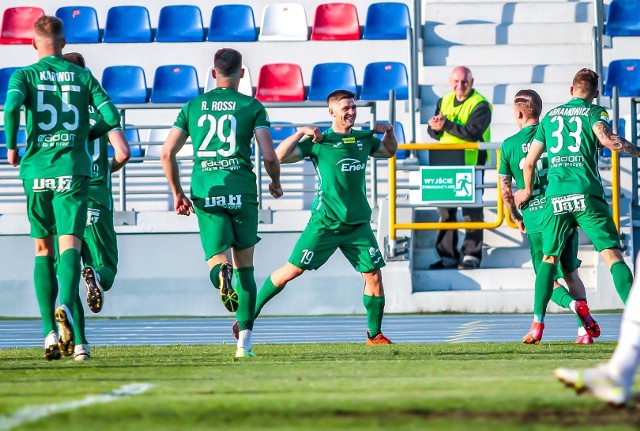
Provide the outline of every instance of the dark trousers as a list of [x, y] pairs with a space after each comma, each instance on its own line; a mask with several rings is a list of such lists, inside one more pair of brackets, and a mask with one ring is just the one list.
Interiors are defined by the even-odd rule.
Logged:
[[[460, 262], [460, 254], [458, 250], [458, 229], [452, 229], [450, 230], [439, 230], [436, 239], [436, 250], [439, 256], [447, 261], [454, 260]], [[483, 229], [474, 230], [466, 230], [462, 246], [462, 252], [463, 256], [472, 256], [481, 261], [482, 257], [483, 237]], [[484, 222], [484, 212], [483, 207], [462, 207], [463, 222]], [[440, 222], [453, 222], [457, 221], [457, 207], [438, 207], [437, 210], [440, 218]], [[481, 166], [485, 164], [487, 159], [487, 152], [481, 149], [478, 154], [477, 166]], [[484, 170], [481, 175], [484, 177]]]
[[[458, 229], [451, 229], [449, 230], [439, 230], [437, 235], [436, 244], [436, 250], [439, 256], [448, 260], [452, 259], [458, 261], [460, 260], [460, 254], [458, 250]], [[480, 260], [482, 259], [483, 229], [475, 229], [471, 230], [466, 230], [462, 246], [462, 252], [463, 256], [472, 256]], [[482, 207], [462, 207], [463, 221], [467, 222], [472, 221], [484, 221], [484, 212]], [[453, 222], [457, 221], [457, 207], [438, 207], [437, 210], [440, 218], [440, 222]]]

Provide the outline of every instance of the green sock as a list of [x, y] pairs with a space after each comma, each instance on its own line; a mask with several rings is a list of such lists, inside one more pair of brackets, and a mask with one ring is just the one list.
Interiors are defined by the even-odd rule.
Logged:
[[43, 325], [43, 334], [45, 337], [53, 330], [57, 331], [54, 314], [55, 308], [55, 303], [58, 291], [58, 284], [54, 267], [54, 258], [50, 256], [35, 256], [34, 281], [35, 290]]
[[238, 308], [236, 312], [236, 318], [238, 322], [238, 327], [240, 331], [253, 329], [254, 315], [256, 301], [257, 289], [254, 276], [254, 266], [234, 269], [234, 280], [236, 280], [235, 290], [238, 296]]
[[371, 296], [364, 294], [363, 297], [363, 301], [367, 314], [367, 324], [369, 331], [369, 336], [372, 338], [381, 333], [381, 325], [384, 311], [385, 301], [385, 296]]
[[104, 291], [108, 291], [112, 286], [115, 279], [116, 271], [106, 266], [101, 266], [99, 267], [93, 267], [98, 276], [100, 280], [100, 284]]
[[613, 277], [614, 285], [622, 301], [626, 304], [627, 299], [632, 286], [633, 280], [633, 275], [631, 271], [627, 265], [624, 261], [618, 261], [613, 263], [610, 269], [610, 271]]
[[283, 290], [284, 286], [282, 287], [275, 286], [272, 281], [270, 275], [265, 281], [263, 285], [259, 291], [257, 297], [257, 302], [255, 312], [255, 318], [257, 318], [261, 311], [264, 306], [269, 301]]
[[220, 288], [219, 283], [219, 274], [222, 264], [220, 263], [214, 266], [210, 271], [210, 279], [214, 287], [214, 288], [218, 289]]
[[66, 250], [59, 256], [58, 271], [58, 277], [60, 288], [60, 304], [67, 306], [71, 313], [74, 324], [74, 335], [76, 330], [80, 332], [77, 337], [82, 341], [84, 338], [84, 322], [79, 322], [84, 319], [84, 313], [79, 296], [79, 287], [81, 266], [80, 263], [80, 252], [72, 248]]
[[574, 300], [566, 288], [562, 286], [554, 288], [551, 296], [551, 300], [556, 304], [566, 309], [570, 309], [569, 308], [570, 303]]
[[536, 277], [534, 293], [534, 308], [533, 306], [534, 317], [536, 316], [540, 319], [539, 322], [543, 322], [549, 300], [551, 299], [553, 287], [553, 280], [556, 273], [556, 265], [544, 261], [540, 263]]

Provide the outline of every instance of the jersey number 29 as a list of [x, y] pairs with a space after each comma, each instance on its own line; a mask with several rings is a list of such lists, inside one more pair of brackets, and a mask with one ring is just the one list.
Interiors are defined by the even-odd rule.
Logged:
[[[237, 121], [235, 116], [227, 114], [222, 116], [218, 119], [210, 114], [204, 114], [198, 120], [198, 127], [204, 128], [208, 122], [208, 131], [197, 151], [197, 156], [202, 158], [207, 157], [215, 157], [219, 156], [228, 157], [234, 155], [237, 149], [236, 142], [236, 127]], [[221, 145], [215, 149], [210, 149], [211, 143], [216, 137], [219, 142], [223, 144], [229, 144], [229, 148], [225, 150]], [[228, 121], [228, 133], [225, 135], [225, 125]]]

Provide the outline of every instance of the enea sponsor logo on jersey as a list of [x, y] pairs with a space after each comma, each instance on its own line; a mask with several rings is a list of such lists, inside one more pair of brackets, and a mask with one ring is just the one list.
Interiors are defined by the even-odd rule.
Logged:
[[336, 166], [340, 165], [340, 171], [345, 172], [354, 172], [364, 170], [366, 167], [366, 162], [362, 162], [356, 159], [350, 158], [346, 158], [336, 162]]
[[203, 172], [209, 172], [219, 170], [231, 170], [231, 171], [240, 169], [240, 161], [236, 158], [226, 158], [228, 159], [214, 160], [201, 160], [201, 168]]
[[43, 192], [49, 190], [59, 192], [70, 190], [72, 181], [72, 176], [60, 176], [62, 177], [50, 178], [37, 178], [33, 180], [32, 190], [35, 192]]

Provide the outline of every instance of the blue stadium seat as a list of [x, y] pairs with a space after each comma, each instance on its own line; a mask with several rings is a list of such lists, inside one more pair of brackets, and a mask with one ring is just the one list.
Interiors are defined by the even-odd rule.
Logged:
[[63, 21], [65, 37], [67, 43], [100, 43], [100, 32], [96, 10], [92, 7], [88, 6], [67, 6], [58, 8], [56, 12], [56, 16]]
[[343, 89], [351, 91], [357, 94], [357, 88], [355, 71], [352, 65], [348, 63], [323, 63], [315, 65], [312, 71], [311, 82], [309, 87], [308, 100], [313, 101], [325, 101], [328, 94], [337, 89]]
[[[395, 127], [395, 131], [396, 139], [399, 144], [407, 143], [406, 141], [403, 124], [397, 121], [396, 120]], [[401, 160], [406, 159], [408, 151], [404, 150], [398, 150], [396, 154], [396, 159]], [[382, 138], [383, 134], [375, 134], [380, 139]], [[363, 130], [369, 130], [369, 127], [364, 127]], [[377, 120], [380, 121], [386, 121], [384, 120]]]
[[612, 97], [612, 91], [613, 87], [618, 87], [619, 97], [636, 97], [640, 96], [640, 59], [622, 59], [611, 61], [607, 68], [606, 79], [604, 85], [604, 96]]
[[200, 94], [198, 78], [196, 69], [192, 66], [188, 65], [164, 65], [156, 68], [150, 101], [153, 103], [185, 103]]
[[204, 32], [202, 14], [199, 7], [191, 5], [173, 5], [169, 6], [164, 6], [160, 11], [159, 19], [155, 41], [158, 42], [202, 42], [204, 39]]
[[406, 67], [403, 63], [397, 62], [374, 62], [368, 64], [365, 68], [363, 82], [360, 97], [361, 100], [389, 100], [389, 90], [394, 89], [396, 92], [396, 100], [404, 100], [408, 99], [408, 76]]
[[295, 133], [297, 131], [297, 127], [290, 125], [294, 123], [284, 122], [273, 122], [270, 129], [272, 138], [274, 142], [274, 147], [276, 147], [281, 141]]
[[129, 66], [124, 65], [120, 66], [109, 66], [104, 69], [102, 77], [102, 85], [115, 104], [122, 104], [145, 103], [148, 102], [146, 78], [144, 70], [138, 66]]
[[107, 15], [103, 41], [109, 43], [143, 43], [152, 41], [152, 34], [149, 13], [146, 7], [140, 6], [114, 6], [109, 9]]
[[9, 80], [11, 76], [16, 70], [20, 69], [20, 67], [8, 67], [4, 68], [0, 68], [0, 105], [5, 104], [7, 92]]
[[406, 39], [407, 32], [407, 28], [411, 27], [411, 20], [408, 6], [404, 3], [390, 2], [383, 2], [381, 3], [373, 3], [368, 7], [365, 25], [363, 33], [363, 39], [382, 40]]
[[[19, 129], [17, 137], [18, 148], [18, 152], [21, 157], [24, 154], [26, 142], [26, 133], [24, 129]], [[6, 160], [7, 156], [6, 139], [6, 134], [3, 128], [0, 132], [0, 161]]]
[[249, 42], [257, 40], [257, 32], [253, 10], [249, 5], [230, 4], [228, 5], [217, 5], [212, 10], [208, 36], [207, 41], [230, 41]]
[[640, 36], [640, 0], [613, 0], [610, 4], [608, 10], [605, 29], [605, 34], [611, 36]]

